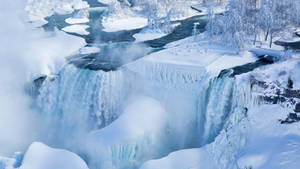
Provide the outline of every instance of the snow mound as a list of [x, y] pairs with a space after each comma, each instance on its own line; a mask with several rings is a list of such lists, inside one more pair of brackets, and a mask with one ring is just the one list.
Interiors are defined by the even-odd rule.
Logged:
[[80, 157], [73, 153], [65, 150], [51, 148], [41, 143], [37, 142], [36, 142], [31, 145], [26, 153], [22, 164], [20, 168], [21, 169], [88, 169], [87, 165], [86, 164]]
[[156, 160], [152, 160], [148, 161], [142, 165], [140, 169], [191, 169], [201, 168], [206, 169], [215, 169], [215, 168], [207, 155], [207, 152], [203, 149], [185, 149], [187, 150], [182, 150], [171, 153], [171, 154], [164, 158]]
[[286, 117], [289, 110], [278, 105], [263, 105], [255, 109], [252, 109], [249, 113], [249, 118], [251, 123], [250, 128], [248, 144], [244, 151], [245, 153], [239, 160], [239, 168], [251, 167], [257, 169], [263, 169], [268, 168], [277, 169], [286, 168], [291, 169], [295, 169], [299, 168], [300, 163], [299, 159], [300, 149], [300, 133], [299, 131], [300, 127], [300, 123], [295, 123], [287, 125], [280, 124], [279, 119], [287, 118]]
[[110, 125], [102, 129], [90, 133], [87, 141], [87, 145], [90, 146], [90, 155], [98, 158], [93, 160], [94, 165], [98, 168], [104, 168], [108, 169], [113, 168], [128, 168], [135, 167], [147, 159], [153, 158], [154, 154], [158, 154], [162, 147], [157, 147], [160, 140], [165, 123], [165, 110], [160, 104], [160, 103], [149, 97], [141, 96], [134, 99], [125, 110], [123, 114], [115, 121]]
[[[162, 127], [164, 123], [164, 117], [165, 115], [164, 110], [158, 102], [151, 98], [142, 96], [144, 97], [139, 97], [135, 100], [125, 109], [124, 114], [119, 117], [118, 119], [109, 126], [101, 130], [95, 131], [90, 134], [90, 141], [97, 143], [95, 144], [103, 143], [107, 145], [119, 144], [124, 142], [131, 141], [143, 136], [149, 132], [158, 132]], [[157, 125], [152, 125], [154, 121]]]

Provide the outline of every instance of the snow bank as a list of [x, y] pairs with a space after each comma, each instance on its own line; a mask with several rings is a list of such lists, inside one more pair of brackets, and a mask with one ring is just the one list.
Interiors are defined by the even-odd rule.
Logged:
[[198, 168], [209, 169], [216, 169], [213, 163], [207, 154], [208, 154], [205, 149], [185, 149], [187, 150], [182, 150], [171, 153], [171, 154], [164, 158], [156, 160], [152, 160], [148, 161], [141, 166], [140, 169], [194, 169]]
[[300, 151], [300, 123], [295, 123], [286, 125], [284, 124], [280, 124], [279, 119], [286, 119], [289, 110], [278, 105], [263, 105], [255, 109], [253, 109], [249, 112], [250, 128], [251, 130], [248, 137], [248, 144], [244, 151], [246, 153], [239, 160], [239, 165], [241, 168], [250, 167], [257, 169], [263, 169], [267, 168], [278, 169], [286, 168], [291, 169], [298, 169], [300, 165], [299, 157]]
[[189, 38], [176, 42], [166, 45], [167, 49], [151, 54], [143, 58], [142, 61], [146, 62], [170, 64], [178, 65], [182, 65], [194, 67], [202, 67], [206, 69], [206, 71], [210, 72], [214, 74], [218, 74], [221, 70], [231, 68], [240, 65], [246, 64], [255, 61], [256, 59], [253, 55], [248, 52], [241, 53], [240, 55], [234, 52], [229, 48], [227, 48], [217, 43], [213, 43], [205, 40], [198, 40], [200, 41], [193, 40], [193, 37], [189, 37]]
[[20, 168], [21, 169], [88, 169], [87, 165], [86, 164], [80, 157], [73, 153], [65, 150], [59, 149], [54, 149], [47, 146], [41, 143], [35, 142], [29, 148], [24, 157], [23, 162]]
[[254, 75], [257, 80], [264, 81], [268, 83], [277, 82], [282, 86], [286, 86], [288, 85], [288, 81], [289, 77], [293, 82], [293, 85], [295, 89], [300, 89], [300, 80], [299, 76], [300, 70], [300, 63], [298, 58], [296, 58], [300, 54], [294, 55], [295, 57], [295, 58], [291, 58], [285, 61], [281, 61], [274, 64], [265, 66], [257, 69], [250, 73]]

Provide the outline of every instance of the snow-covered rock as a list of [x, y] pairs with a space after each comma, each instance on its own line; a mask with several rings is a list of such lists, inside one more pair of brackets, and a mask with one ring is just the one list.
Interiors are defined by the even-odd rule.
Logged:
[[66, 150], [58, 149], [54, 149], [47, 146], [41, 143], [37, 142], [34, 142], [28, 149], [25, 155], [21, 166], [20, 169], [88, 169], [88, 168], [85, 162], [77, 155], [73, 153]]

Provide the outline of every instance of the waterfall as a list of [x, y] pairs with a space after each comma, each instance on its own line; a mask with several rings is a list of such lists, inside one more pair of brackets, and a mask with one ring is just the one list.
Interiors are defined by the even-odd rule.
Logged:
[[[211, 103], [208, 103], [206, 109], [210, 115], [206, 115], [204, 126], [205, 126], [204, 135], [208, 141], [206, 147], [210, 157], [215, 164], [220, 169], [238, 169], [237, 160], [246, 144], [249, 123], [248, 118], [248, 110], [258, 105], [258, 97], [252, 93], [249, 78], [245, 77], [241, 78], [232, 78], [224, 77], [222, 78], [218, 78], [211, 81], [212, 86], [210, 86], [213, 90], [209, 89], [209, 94], [215, 93], [215, 97], [210, 97]], [[221, 104], [216, 103], [213, 99], [219, 100]]]
[[[112, 72], [94, 71], [76, 68], [72, 65], [66, 65], [57, 76], [47, 78], [41, 87], [39, 96], [37, 98], [37, 107], [40, 111], [47, 127], [46, 142], [62, 147], [82, 152], [87, 155], [87, 160], [91, 168], [119, 169], [124, 168], [136, 169], [144, 162], [151, 159], [163, 157], [174, 151], [191, 148], [207, 147], [210, 157], [231, 168], [240, 150], [244, 145], [244, 129], [238, 126], [246, 127], [247, 111], [253, 101], [249, 82], [244, 79], [233, 78], [224, 76], [220, 78], [214, 77], [202, 68], [189, 66], [155, 63], [149, 63], [145, 64], [138, 61], [133, 64], [129, 64], [117, 71]], [[150, 110], [157, 108], [165, 110], [158, 113], [152, 112], [145, 108], [126, 110], [131, 97], [142, 101], [138, 95], [149, 97], [152, 103], [147, 104]], [[161, 124], [149, 129], [143, 123], [139, 123], [138, 114], [148, 112], [149, 113], [139, 117], [148, 117], [154, 119], [153, 124], [159, 120]], [[144, 134], [136, 134], [131, 128], [137, 128]], [[128, 105], [132, 107], [140, 105], [136, 102]], [[82, 147], [73, 149], [75, 145], [83, 145]], [[80, 139], [80, 144], [72, 142]], [[117, 136], [110, 133], [118, 133]]]
[[102, 128], [108, 125], [120, 115], [120, 109], [122, 105], [122, 101], [126, 93], [123, 75], [122, 71], [109, 72], [85, 70], [86, 69], [79, 69], [72, 65], [67, 65], [61, 70], [59, 74], [53, 77], [48, 77], [43, 84], [40, 90], [40, 94], [37, 99], [37, 107], [40, 111], [42, 117], [45, 121], [44, 125], [46, 128], [47, 133], [45, 135], [46, 140], [50, 144], [67, 146], [71, 142], [79, 137], [83, 137], [89, 131], [96, 129]]

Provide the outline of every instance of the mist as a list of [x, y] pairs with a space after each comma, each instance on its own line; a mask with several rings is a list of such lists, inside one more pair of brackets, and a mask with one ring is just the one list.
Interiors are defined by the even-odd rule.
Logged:
[[[27, 22], [26, 13], [23, 11], [27, 0], [2, 0], [0, 8], [0, 20], [1, 24], [0, 35], [0, 78], [1, 76], [0, 85], [0, 155], [10, 155], [14, 152], [19, 151], [24, 151], [32, 141], [38, 139], [40, 131], [37, 130], [42, 123], [43, 119], [38, 118], [38, 113], [31, 108], [34, 103], [31, 97], [26, 94], [24, 88], [25, 84], [42, 74], [48, 75], [56, 73], [60, 67], [64, 65], [65, 57], [73, 53], [85, 44], [84, 40], [79, 38], [73, 37], [62, 32], [57, 31], [53, 32], [45, 32], [40, 28], [35, 28]], [[67, 49], [64, 44], [69, 44]]]

